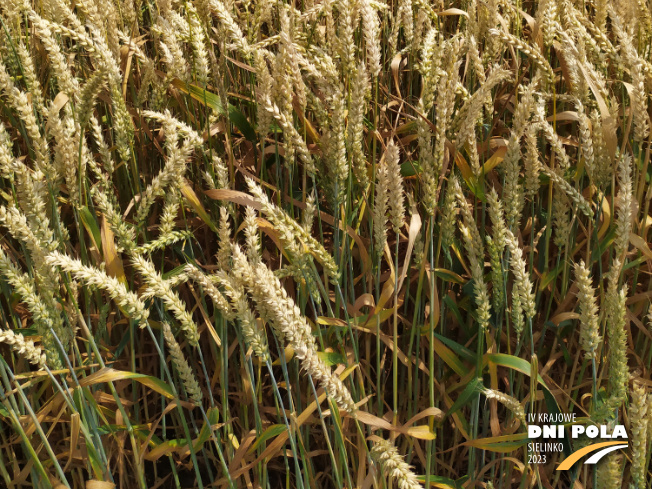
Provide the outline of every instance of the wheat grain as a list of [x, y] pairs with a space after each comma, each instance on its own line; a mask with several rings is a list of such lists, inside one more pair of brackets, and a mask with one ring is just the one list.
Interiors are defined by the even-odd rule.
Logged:
[[245, 286], [249, 271], [248, 267], [242, 268], [235, 267], [230, 274], [221, 269], [214, 275], [211, 278], [223, 287], [224, 293], [229, 300], [231, 305], [226, 312], [223, 312], [227, 318], [235, 318], [239, 321], [246, 344], [250, 346], [254, 352], [264, 363], [270, 359], [270, 355], [264, 330], [259, 324], [248, 302]]
[[525, 172], [525, 179], [526, 195], [532, 198], [538, 193], [540, 186], [539, 177], [541, 170], [541, 163], [539, 159], [539, 152], [537, 146], [536, 127], [532, 125], [526, 129], [525, 134], [526, 155], [524, 160]]
[[[478, 89], [465, 102], [456, 115], [452, 123], [452, 127], [457, 129], [457, 138], [458, 144], [468, 141], [472, 145], [476, 145], [475, 128], [481, 115], [481, 111], [483, 106], [487, 105], [487, 98], [491, 99], [491, 91], [500, 83], [507, 79], [511, 76], [510, 72], [499, 67], [495, 66]], [[476, 169], [477, 175], [480, 169]]]
[[372, 76], [377, 77], [381, 70], [381, 56], [379, 39], [380, 29], [378, 15], [372, 3], [368, 0], [360, 0], [360, 13], [363, 26], [362, 32], [364, 33], [367, 59], [367, 63], [369, 67]]
[[464, 222], [459, 224], [460, 230], [464, 239], [473, 280], [473, 285], [478, 312], [478, 323], [482, 332], [488, 331], [491, 309], [489, 295], [483, 274], [484, 262], [484, 246], [468, 203], [465, 199], [458, 182], [456, 189]]
[[280, 108], [268, 98], [264, 102], [265, 109], [278, 123], [284, 132], [286, 140], [286, 142], [292, 142], [297, 150], [300, 158], [303, 162], [308, 173], [313, 174], [315, 171], [314, 163], [306, 143], [287, 116], [278, 109]]
[[337, 281], [339, 274], [338, 266], [334, 261], [332, 257], [320, 243], [308, 233], [295, 221], [291, 218], [281, 209], [271, 202], [261, 188], [252, 180], [248, 178], [247, 182], [250, 190], [262, 207], [262, 211], [272, 222], [281, 233], [282, 235], [287, 236], [287, 241], [290, 241], [290, 237], [303, 243], [320, 262], [329, 276], [333, 281]]
[[544, 0], [539, 3], [536, 15], [536, 20], [542, 32], [543, 43], [546, 48], [550, 48], [555, 40], [558, 32], [561, 28], [558, 15], [557, 2], [556, 0]]
[[375, 197], [374, 201], [373, 214], [374, 246], [378, 257], [382, 257], [387, 241], [387, 212], [389, 205], [389, 173], [387, 165], [387, 153], [385, 157], [378, 166], [376, 172]]
[[211, 75], [206, 46], [207, 42], [202, 24], [196, 8], [190, 2], [186, 7], [188, 10], [187, 15], [189, 19], [188, 25], [189, 29], [189, 41], [192, 47], [193, 57], [193, 71], [198, 84], [202, 86], [207, 84]]
[[0, 61], [0, 89], [4, 94], [11, 106], [17, 111], [20, 118], [23, 123], [34, 148], [37, 167], [52, 179], [56, 178], [55, 172], [50, 169], [48, 154], [48, 146], [39, 128], [32, 105], [29, 102], [27, 95], [16, 87], [13, 81], [8, 73], [4, 64]]
[[534, 113], [537, 123], [537, 127], [541, 130], [551, 146], [559, 163], [560, 168], [564, 170], [568, 169], [570, 165], [570, 160], [563, 146], [562, 142], [552, 126], [546, 121], [544, 108], [542, 105], [538, 105]]
[[621, 263], [615, 259], [610, 270], [605, 302], [605, 318], [609, 349], [608, 353], [609, 369], [609, 390], [610, 394], [609, 405], [614, 409], [619, 407], [627, 398], [627, 386], [629, 378], [629, 371], [627, 357], [627, 334], [626, 330], [627, 318], [627, 308], [626, 304], [627, 292], [627, 285], [622, 286], [620, 290], [618, 285], [621, 268]]
[[54, 251], [47, 256], [46, 261], [50, 266], [58, 266], [64, 271], [70, 273], [76, 279], [90, 286], [106, 291], [112, 299], [114, 299], [127, 315], [137, 321], [142, 322], [141, 327], [145, 327], [149, 313], [144, 303], [140, 300], [136, 294], [127, 290], [125, 285], [117, 279], [96, 268], [83, 265], [79, 260], [72, 258], [57, 251]]
[[38, 366], [40, 370], [46, 367], [46, 357], [41, 348], [35, 346], [33, 341], [26, 341], [22, 334], [18, 334], [10, 330], [0, 330], [0, 342], [8, 344], [21, 356], [23, 357], [31, 363]]
[[575, 188], [561, 175], [559, 170], [555, 169], [554, 170], [544, 165], [541, 167], [543, 172], [547, 174], [554, 183], [559, 186], [562, 190], [577, 207], [581, 211], [590, 218], [594, 217], [594, 213], [589, 202], [585, 199], [581, 193]]
[[[50, 299], [47, 297], [43, 298], [36, 293], [35, 281], [26, 274], [21, 272], [11, 261], [4, 252], [0, 251], [0, 270], [8, 282], [27, 305], [31, 313], [38, 332], [43, 337], [43, 342], [50, 365], [55, 368], [60, 367], [59, 351], [52, 333], [56, 327], [60, 334], [61, 332], [60, 326], [61, 322], [58, 312], [47, 305], [44, 301]], [[65, 342], [65, 334], [61, 334], [60, 339]]]
[[597, 477], [598, 485], [597, 484], [598, 489], [609, 489], [618, 487], [622, 487], [622, 455], [617, 455], [613, 454], [607, 456], [605, 461], [597, 467], [598, 473]]
[[238, 246], [233, 246], [233, 253], [234, 260], [238, 270], [244, 278], [245, 285], [263, 316], [272, 322], [275, 331], [291, 345], [303, 368], [327, 390], [329, 396], [343, 409], [354, 417], [357, 409], [349, 391], [338, 377], [333, 375], [330, 370], [317, 355], [315, 341], [310, 327], [294, 302], [289, 296], [278, 280], [265, 264], [259, 263], [254, 266], [248, 263], [246, 258]]
[[573, 224], [571, 217], [571, 210], [572, 208], [570, 200], [564, 192], [559, 191], [555, 191], [553, 195], [552, 216], [552, 220], [553, 228], [555, 233], [554, 238], [554, 242], [561, 252], [566, 248], [570, 238]]
[[624, 155], [619, 158], [618, 165], [618, 176], [619, 190], [616, 201], [617, 212], [616, 217], [616, 236], [614, 242], [615, 255], [618, 259], [624, 255], [629, 247], [629, 242], [634, 214], [632, 209], [633, 203], [633, 194], [631, 173], [632, 169], [632, 163], [629, 155]]
[[352, 85], [350, 101], [350, 108], [348, 116], [347, 135], [347, 144], [350, 149], [353, 173], [361, 188], [366, 189], [369, 184], [369, 180], [367, 172], [367, 164], [363, 146], [364, 134], [364, 125], [363, 123], [370, 94], [370, 87], [365, 65], [364, 64], [355, 69], [355, 76]]
[[458, 209], [456, 189], [458, 185], [457, 180], [455, 175], [451, 175], [446, 190], [442, 212], [442, 220], [440, 225], [440, 229], [442, 242], [442, 248], [449, 258], [450, 256], [450, 248], [453, 243]]
[[172, 332], [168, 323], [163, 322], [161, 327], [163, 331], [164, 337], [169, 350], [172, 361], [181, 379], [189, 398], [196, 404], [200, 404], [202, 399], [202, 393], [194, 374]]
[[595, 358], [597, 354], [597, 350], [602, 339], [599, 333], [598, 314], [598, 309], [595, 297], [595, 292], [591, 282], [590, 273], [582, 260], [574, 266], [578, 291], [578, 298], [580, 313], [580, 345], [584, 349], [586, 358]]
[[388, 203], [390, 220], [394, 233], [397, 234], [402, 226], [405, 217], [404, 196], [404, 190], [403, 179], [401, 172], [399, 149], [391, 140], [387, 148], [386, 158], [387, 172], [389, 180], [388, 183]]
[[648, 417], [648, 395], [644, 386], [634, 380], [631, 390], [631, 401], [629, 409], [630, 428], [632, 443], [632, 459], [631, 476], [636, 488], [646, 488], [647, 472], [647, 455], [649, 422]]
[[208, 4], [211, 11], [219, 20], [223, 28], [225, 29], [234, 45], [245, 55], [249, 55], [250, 49], [245, 37], [237, 24], [223, 3], [219, 0], [209, 0]]
[[186, 309], [185, 305], [176, 292], [172, 290], [170, 284], [165, 281], [157, 271], [152, 263], [140, 256], [133, 256], [131, 260], [134, 266], [140, 273], [146, 282], [149, 293], [161, 299], [167, 308], [172, 311], [175, 317], [179, 322], [181, 328], [184, 332], [188, 341], [191, 346], [197, 346], [199, 338], [197, 327], [191, 316]]
[[[513, 296], [518, 295], [517, 303], [528, 320], [532, 320], [536, 314], [535, 295], [532, 290], [533, 286], [528, 273], [526, 271], [526, 266], [522, 251], [515, 236], [510, 230], [506, 230], [506, 242], [510, 252], [510, 262], [515, 278], [513, 289]], [[520, 336], [519, 328], [522, 332], [522, 325], [517, 325], [515, 320], [514, 326], [517, 332], [517, 336]], [[520, 311], [515, 314], [520, 314]]]
[[502, 261], [503, 257], [504, 249], [506, 245], [506, 229], [502, 204], [494, 188], [487, 195], [488, 208], [492, 224], [492, 236], [486, 235], [487, 245], [490, 257], [491, 275], [493, 286], [492, 293], [493, 303], [496, 310], [500, 310], [504, 304], [504, 277]]
[[183, 126], [173, 119], [168, 110], [161, 115], [146, 110], [144, 116], [162, 120], [168, 140], [166, 144], [168, 155], [164, 168], [152, 180], [142, 195], [139, 203], [138, 210], [135, 217], [136, 223], [143, 223], [155, 199], [163, 195], [168, 187], [173, 184], [179, 184], [186, 171], [188, 160], [195, 147], [200, 144], [201, 139], [196, 133], [188, 131], [188, 137], [179, 148], [177, 144], [179, 129], [183, 130]]
[[372, 458], [377, 462], [383, 475], [387, 478], [395, 481], [400, 489], [421, 489], [422, 487], [411, 468], [404, 460], [392, 442], [386, 440], [378, 439], [371, 451]]
[[489, 31], [490, 35], [498, 37], [504, 42], [523, 52], [543, 71], [549, 82], [554, 81], [554, 72], [548, 61], [547, 61], [537, 49], [529, 45], [513, 35], [502, 30], [496, 29], [490, 29]]
[[72, 73], [64, 55], [61, 50], [53, 35], [52, 28], [53, 24], [47, 21], [32, 11], [29, 16], [36, 33], [46, 50], [52, 66], [53, 73], [57, 80], [60, 90], [70, 97], [74, 97], [79, 89], [79, 83]]
[[585, 167], [589, 178], [593, 181], [595, 178], [595, 160], [593, 148], [593, 140], [591, 136], [590, 122], [585, 112], [584, 107], [579, 101], [577, 104], [578, 123], [580, 134], [580, 140]]
[[483, 389], [482, 394], [488, 399], [495, 399], [509, 409], [520, 422], [525, 425], [525, 412], [523, 407], [519, 401], [513, 397], [506, 394], [502, 392], [492, 389]]
[[534, 87], [531, 83], [515, 108], [510, 136], [508, 142], [503, 164], [505, 169], [505, 182], [503, 196], [505, 203], [505, 210], [508, 224], [511, 226], [516, 226], [520, 220], [522, 210], [524, 194], [523, 189], [518, 180], [520, 172], [520, 140], [524, 132], [533, 109], [534, 99], [532, 94]]

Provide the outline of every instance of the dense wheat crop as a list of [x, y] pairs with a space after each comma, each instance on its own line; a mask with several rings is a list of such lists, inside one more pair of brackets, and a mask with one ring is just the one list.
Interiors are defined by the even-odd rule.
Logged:
[[[456, 2], [413, 0], [306, 0], [290, 3], [259, 0], [2, 0], [0, 14], [0, 486], [47, 488], [473, 488], [648, 488], [652, 442], [652, 293], [650, 123], [648, 96], [652, 88], [652, 16], [647, 0], [463, 0]], [[574, 414], [576, 425], [625, 426], [629, 444], [593, 465], [578, 463], [569, 471], [555, 470], [561, 461], [593, 440], [564, 437], [562, 452], [531, 447], [527, 426], [541, 414]]]

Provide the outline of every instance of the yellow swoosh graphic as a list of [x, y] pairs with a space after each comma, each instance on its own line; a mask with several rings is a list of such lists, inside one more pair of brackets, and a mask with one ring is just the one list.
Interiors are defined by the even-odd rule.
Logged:
[[619, 441], [605, 442], [593, 444], [583, 448], [573, 453], [566, 458], [555, 470], [568, 470], [581, 458], [590, 453], [605, 447], [621, 444], [623, 444], [623, 440]]

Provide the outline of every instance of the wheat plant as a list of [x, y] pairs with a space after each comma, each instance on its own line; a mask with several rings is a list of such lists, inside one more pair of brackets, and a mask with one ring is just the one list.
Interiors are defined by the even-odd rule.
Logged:
[[[462, 0], [458, 1], [312, 0], [289, 2], [218, 0], [3, 0], [0, 13], [0, 486], [11, 488], [417, 488], [650, 487], [652, 338], [650, 104], [652, 89], [652, 14], [647, 0]], [[528, 414], [574, 413], [581, 424], [626, 425], [630, 445], [595, 465], [556, 472], [555, 467], [584, 441], [569, 442], [542, 465], [531, 463], [527, 434]]]

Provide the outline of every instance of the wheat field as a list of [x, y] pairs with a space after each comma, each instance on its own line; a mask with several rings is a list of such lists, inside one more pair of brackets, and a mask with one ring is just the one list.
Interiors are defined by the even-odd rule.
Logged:
[[[378, 0], [2, 0], [0, 16], [0, 488], [379, 488], [575, 488], [649, 488], [652, 447], [652, 271], [649, 95], [652, 91], [652, 14], [647, 0], [462, 0], [456, 1]], [[625, 426], [628, 446], [590, 464], [555, 470], [571, 453], [596, 441], [585, 437], [561, 440], [556, 452], [531, 447], [528, 426], [540, 415], [573, 415], [575, 425]]]

